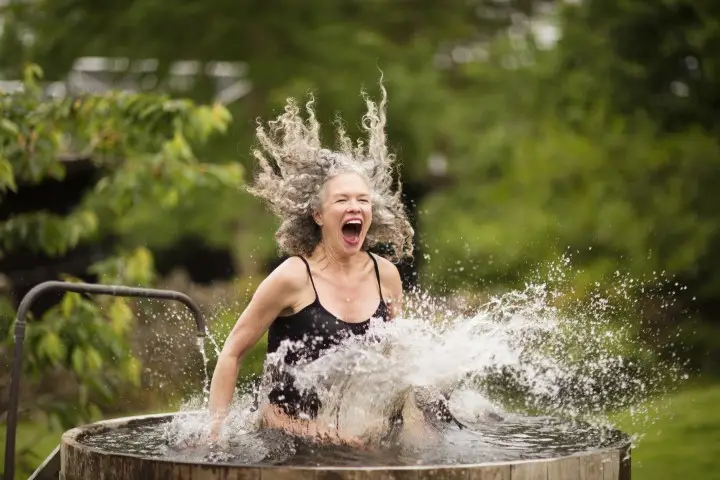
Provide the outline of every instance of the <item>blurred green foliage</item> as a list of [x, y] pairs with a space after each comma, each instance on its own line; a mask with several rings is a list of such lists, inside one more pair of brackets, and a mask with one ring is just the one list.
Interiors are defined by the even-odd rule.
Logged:
[[141, 366], [129, 347], [128, 334], [132, 330], [133, 318], [131, 310], [123, 300], [117, 298], [97, 304], [82, 299], [79, 294], [65, 294], [61, 303], [44, 314], [40, 321], [34, 322], [28, 330], [25, 344], [27, 348], [24, 358], [24, 379], [32, 385], [41, 383], [48, 375], [60, 375], [64, 372], [69, 372], [77, 383], [76, 394], [64, 399], [46, 395], [39, 395], [32, 401], [23, 401], [23, 410], [41, 410], [53, 429], [67, 428], [90, 419], [102, 417], [102, 406], [112, 405], [114, 399], [124, 388], [140, 386]]
[[[122, 231], [125, 222], [134, 222], [134, 213], [152, 204], [153, 208], [176, 205], [179, 199], [201, 188], [207, 192], [238, 188], [242, 179], [242, 168], [235, 162], [201, 163], [193, 152], [193, 144], [201, 144], [227, 128], [231, 116], [223, 106], [198, 106], [187, 100], [175, 100], [159, 94], [132, 94], [117, 92], [62, 99], [45, 98], [38, 84], [42, 72], [35, 65], [26, 69], [22, 90], [14, 93], [0, 92], [0, 202], [6, 193], [48, 179], [61, 179], [65, 175], [68, 157], [91, 158], [100, 173], [98, 182], [73, 210], [64, 215], [40, 211], [15, 214], [0, 222], [0, 255], [8, 255], [19, 249], [58, 257], [83, 242], [95, 241]], [[90, 299], [70, 292], [59, 304], [28, 324], [23, 369], [27, 394], [22, 398], [23, 415], [32, 418], [40, 411], [53, 429], [66, 428], [101, 416], [101, 408], [111, 407], [123, 389], [140, 386], [141, 365], [129, 346], [135, 323], [130, 303], [120, 298]], [[94, 264], [90, 269], [103, 284], [150, 285], [154, 280], [153, 260], [149, 250], [139, 241], [120, 245], [115, 255]], [[11, 333], [11, 308], [3, 303], [2, 330]], [[42, 385], [59, 381], [65, 382], [58, 395], [46, 395]], [[5, 348], [11, 347], [13, 336], [3, 337]]]
[[[716, 267], [718, 226], [714, 197], [714, 172], [720, 154], [717, 141], [717, 63], [711, 59], [720, 37], [714, 18], [717, 7], [681, 0], [649, 6], [643, 1], [526, 2], [454, 1], [439, 7], [387, 2], [316, 3], [310, 6], [287, 2], [250, 6], [220, 2], [169, 8], [153, 0], [145, 0], [118, 11], [99, 9], [90, 2], [49, 1], [33, 6], [17, 4], [7, 8], [8, 38], [30, 27], [37, 36], [18, 56], [40, 62], [56, 78], [62, 78], [79, 56], [90, 55], [118, 56], [131, 60], [158, 59], [158, 85], [163, 85], [173, 61], [193, 59], [206, 66], [216, 61], [242, 61], [251, 91], [229, 108], [237, 120], [226, 135], [206, 147], [211, 156], [232, 157], [251, 169], [252, 119], [274, 115], [289, 95], [302, 96], [309, 90], [319, 91], [319, 117], [327, 121], [339, 111], [356, 133], [363, 106], [358, 97], [359, 86], [375, 84], [381, 69], [391, 94], [388, 135], [400, 159], [405, 183], [432, 182], [428, 160], [435, 152], [447, 157], [454, 188], [438, 190], [421, 204], [420, 245], [427, 256], [424, 285], [448, 289], [514, 285], [526, 278], [530, 270], [570, 250], [588, 285], [618, 269], [639, 277], [663, 271], [688, 287], [701, 309], [713, 304], [720, 290]], [[275, 254], [271, 239], [274, 221], [242, 192], [226, 190], [221, 194], [167, 194], [165, 215], [159, 217], [151, 207], [123, 220], [120, 230], [133, 243], [142, 236], [147, 245], [167, 245], [188, 232], [202, 232], [210, 244], [231, 246], [242, 265], [262, 262]], [[205, 100], [212, 96], [212, 82], [200, 73], [185, 95]], [[559, 40], [554, 45], [543, 41], [537, 31], [555, 27]], [[6, 72], [18, 71], [17, 53], [2, 64]], [[73, 21], [55, 23], [56, 14], [72, 8]], [[192, 31], [212, 32], [198, 42]], [[283, 20], [272, 20], [280, 6]], [[211, 209], [217, 218], [201, 214]]]
[[[152, 283], [150, 248], [169, 246], [188, 234], [201, 234], [209, 244], [231, 249], [242, 272], [257, 272], [276, 254], [272, 234], [276, 223], [258, 202], [237, 188], [252, 166], [253, 120], [277, 115], [287, 96], [318, 92], [318, 114], [331, 138], [331, 120], [339, 111], [356, 134], [364, 106], [358, 94], [362, 85], [373, 95], [381, 69], [390, 94], [388, 137], [402, 165], [401, 174], [407, 187], [431, 190], [418, 206], [421, 285], [439, 293], [490, 291], [518, 287], [531, 280], [550, 281], [554, 264], [564, 255], [571, 256], [572, 279], [562, 285], [576, 299], [598, 291], [609, 296], [628, 278], [663, 285], [658, 292], [632, 291], [639, 300], [612, 320], [631, 323], [642, 343], [657, 343], [659, 357], [680, 340], [698, 368], [719, 369], [718, 344], [713, 340], [720, 296], [720, 216], [717, 204], [720, 117], [719, 2], [620, 0], [585, 0], [581, 2], [461, 0], [422, 4], [385, 1], [239, 3], [220, 0], [169, 6], [157, 0], [138, 0], [129, 5], [101, 6], [88, 0], [47, 0], [4, 6], [5, 27], [0, 42], [0, 69], [5, 76], [21, 75], [28, 60], [42, 66], [51, 80], [63, 79], [79, 56], [114, 56], [133, 60], [158, 59], [153, 86], [140, 94], [112, 93], [61, 100], [40, 100], [35, 88], [36, 70], [28, 70], [26, 93], [0, 96], [0, 192], [21, 188], [21, 184], [64, 175], [57, 154], [67, 151], [90, 156], [105, 176], [76, 210], [64, 217], [40, 212], [15, 216], [0, 224], [0, 250], [26, 244], [58, 256], [81, 241], [94, 241], [109, 231], [119, 238], [120, 255], [99, 265], [103, 281]], [[242, 62], [250, 91], [227, 107], [195, 105], [210, 103], [216, 86], [201, 72], [187, 91], [173, 92], [168, 82], [173, 61], [198, 60], [204, 68], [218, 61]], [[69, 354], [38, 333], [35, 352], [65, 358]], [[440, 186], [428, 160], [436, 155], [447, 159], [447, 178]], [[62, 310], [53, 310], [47, 320], [54, 335], [63, 330]], [[234, 310], [217, 328], [220, 342], [238, 312]], [[124, 255], [145, 256], [144, 267], [135, 269]], [[554, 29], [557, 43], [538, 36]], [[687, 332], [677, 341], [677, 322]], [[22, 41], [29, 30], [34, 41]]]
[[226, 129], [231, 116], [223, 106], [196, 106], [188, 100], [174, 100], [159, 94], [131, 94], [113, 91], [102, 95], [87, 95], [77, 98], [45, 99], [37, 83], [41, 71], [33, 65], [27, 69], [22, 93], [0, 93], [0, 172], [0, 195], [7, 190], [17, 190], [19, 184], [36, 184], [46, 179], [61, 179], [65, 174], [68, 158], [91, 158], [103, 175], [91, 191], [69, 215], [57, 215], [41, 211], [15, 215], [0, 223], [0, 254], [21, 247], [53, 256], [60, 256], [83, 240], [102, 238], [103, 234], [121, 232], [125, 222], [134, 222], [134, 212], [148, 204], [156, 208], [171, 208], [197, 188], [216, 189], [239, 186], [242, 179], [242, 169], [236, 162], [202, 163], [194, 156], [192, 144], [205, 142], [213, 135]]
[[702, 8], [692, 2], [603, 2], [591, 0], [558, 8], [562, 37], [553, 49], [539, 49], [521, 39], [522, 48], [510, 48], [502, 41], [485, 51], [488, 59], [459, 67], [461, 77], [471, 85], [483, 85], [473, 89], [476, 113], [471, 113], [457, 135], [465, 136], [465, 150], [457, 159], [458, 182], [454, 190], [437, 193], [423, 205], [432, 282], [452, 289], [478, 280], [521, 283], [538, 264], [556, 260], [565, 252], [573, 252], [575, 265], [589, 271], [583, 280], [590, 285], [618, 270], [639, 278], [664, 271], [688, 287], [689, 295], [712, 304], [720, 292], [717, 243], [720, 223], [715, 197], [715, 174], [720, 156], [717, 138], [718, 114], [707, 109], [717, 102], [717, 64], [711, 57], [720, 37], [711, 5]]

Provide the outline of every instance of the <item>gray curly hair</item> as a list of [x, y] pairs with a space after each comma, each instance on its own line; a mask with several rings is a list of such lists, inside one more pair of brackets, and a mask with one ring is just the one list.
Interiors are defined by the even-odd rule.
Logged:
[[253, 149], [253, 154], [259, 163], [259, 169], [248, 191], [266, 202], [272, 212], [282, 220], [275, 236], [281, 251], [289, 255], [310, 255], [321, 239], [321, 231], [312, 216], [320, 207], [322, 186], [338, 174], [352, 172], [364, 178], [372, 192], [372, 222], [363, 245], [364, 249], [386, 244], [391, 249], [390, 260], [397, 260], [412, 256], [413, 248], [412, 239], [414, 234], [400, 196], [401, 187], [398, 179], [397, 189], [393, 191], [393, 171], [394, 155], [388, 152], [385, 133], [387, 93], [381, 81], [382, 99], [378, 105], [362, 92], [368, 110], [362, 119], [362, 128], [367, 134], [367, 144], [359, 138], [353, 145], [341, 122], [337, 122], [337, 141], [340, 151], [332, 151], [321, 146], [320, 127], [314, 108], [314, 98], [311, 94], [305, 105], [308, 118], [304, 119], [294, 98], [288, 99], [283, 113], [265, 126], [259, 121], [256, 133], [260, 148]]

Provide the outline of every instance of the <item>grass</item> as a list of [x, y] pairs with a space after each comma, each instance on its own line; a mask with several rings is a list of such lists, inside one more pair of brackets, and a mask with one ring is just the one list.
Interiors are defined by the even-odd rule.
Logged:
[[[46, 422], [20, 421], [17, 426], [16, 445], [16, 453], [27, 448], [30, 453], [26, 460], [27, 465], [17, 463], [15, 479], [27, 479], [35, 470], [59, 444], [63, 431], [48, 429]], [[1, 424], [0, 429], [0, 450], [3, 454], [0, 458], [0, 470], [4, 471], [4, 452], [6, 441], [6, 424]], [[171, 407], [138, 412], [132, 412], [111, 417], [157, 414], [158, 413], [165, 413], [175, 410]]]
[[[720, 470], [716, 459], [720, 454], [720, 383], [706, 385], [696, 385], [661, 399], [655, 413], [646, 417], [623, 412], [614, 417], [617, 426], [627, 432], [642, 434], [637, 446], [633, 451], [632, 480], [652, 480], [689, 479], [720, 480]], [[30, 444], [39, 464], [50, 453], [59, 442], [61, 432], [46, 431], [45, 425], [21, 422], [18, 429], [18, 447]], [[3, 425], [0, 429], [1, 438], [0, 445], [4, 450], [5, 429]], [[16, 478], [27, 478], [30, 471], [19, 471]]]
[[[62, 432], [48, 430], [44, 424], [24, 421], [18, 423], [16, 439], [16, 453], [29, 447], [30, 456], [25, 458], [25, 462], [21, 463], [16, 463], [15, 470], [15, 479], [27, 479], [32, 472], [36, 469], [60, 442]], [[0, 428], [0, 448], [2, 448], [2, 458], [0, 458], [0, 464], [4, 473], [4, 454], [6, 441], [6, 426], [4, 423]]]
[[620, 428], [630, 433], [636, 432], [642, 434], [632, 454], [632, 480], [700, 479], [709, 480], [720, 479], [720, 465], [716, 459], [720, 454], [720, 384], [713, 385], [694, 386], [664, 398], [659, 402], [655, 414], [648, 416], [652, 421], [639, 421], [627, 412], [618, 415], [615, 420]]

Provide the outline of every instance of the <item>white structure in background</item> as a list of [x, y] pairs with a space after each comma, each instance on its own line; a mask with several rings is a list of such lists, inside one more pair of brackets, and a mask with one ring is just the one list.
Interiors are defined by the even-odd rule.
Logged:
[[[186, 92], [193, 88], [201, 75], [205, 75], [215, 83], [215, 100], [224, 104], [229, 104], [245, 96], [251, 89], [250, 83], [245, 79], [246, 67], [243, 63], [217, 62], [202, 63], [198, 61], [188, 60], [175, 62], [170, 65], [167, 77], [159, 84], [157, 75], [158, 61], [154, 59], [131, 61], [125, 58], [91, 57], [82, 57], [77, 60], [68, 75], [67, 88], [71, 94], [105, 91], [110, 88], [128, 91], [158, 90], [176, 92]], [[67, 92], [56, 92], [61, 95]]]
[[[181, 93], [189, 91], [203, 73], [215, 82], [215, 100], [224, 104], [233, 103], [251, 92], [251, 84], [245, 77], [247, 67], [245, 63], [215, 62], [203, 63], [198, 61], [188, 60], [175, 62], [170, 66], [169, 73], [159, 85], [157, 76], [158, 60], [152, 59], [131, 61], [126, 58], [96, 57], [83, 57], [77, 59], [65, 81], [51, 83], [46, 86], [48, 95], [61, 97], [69, 94], [73, 95], [91, 92], [97, 93], [113, 89], [132, 91], [156, 90]], [[557, 8], [555, 4], [540, 3], [532, 18], [519, 13], [513, 14], [508, 32], [515, 52], [506, 56], [504, 62], [505, 68], [515, 68], [534, 62], [528, 50], [525, 36], [529, 33], [533, 36], [538, 48], [552, 49], [561, 36], [557, 26]], [[456, 45], [450, 52], [438, 53], [435, 59], [437, 68], [447, 68], [453, 63], [481, 62], [487, 60], [489, 53], [485, 42], [466, 45]], [[4, 81], [0, 78], [0, 90], [11, 91], [21, 88], [21, 83], [17, 81]], [[34, 0], [0, 0], [0, 9], [16, 1], [30, 3]], [[440, 160], [434, 158], [435, 169], [442, 169]], [[0, 34], [2, 31], [2, 17], [0, 13]], [[576, 4], [579, 0], [563, 0]], [[32, 34], [25, 40], [32, 42]]]
[[[64, 81], [50, 82], [45, 85], [46, 94], [57, 97], [87, 93], [100, 93], [111, 89], [135, 92], [153, 90], [180, 93], [189, 91], [196, 83], [201, 75], [205, 75], [215, 84], [214, 100], [224, 104], [233, 103], [248, 94], [251, 89], [251, 84], [245, 77], [247, 67], [244, 63], [226, 62], [209, 62], [204, 64], [195, 60], [177, 61], [170, 65], [168, 75], [164, 76], [163, 82], [159, 83], [156, 73], [159, 62], [153, 59], [131, 61], [126, 58], [96, 57], [82, 57], [77, 59]], [[22, 88], [22, 82], [15, 80], [0, 79], [0, 90], [8, 92], [16, 91]], [[34, 0], [0, 0], [0, 35], [3, 28], [2, 9], [16, 2], [32, 3]], [[31, 44], [34, 38], [29, 31], [22, 40]]]
[[[77, 59], [64, 81], [51, 82], [45, 86], [47, 94], [54, 97], [60, 97], [90, 93], [100, 93], [111, 89], [136, 92], [140, 91], [155, 90], [180, 93], [189, 91], [196, 83], [201, 75], [208, 77], [215, 85], [214, 100], [224, 104], [233, 103], [248, 94], [251, 89], [251, 84], [245, 77], [246, 65], [241, 63], [223, 62], [212, 62], [204, 63], [191, 60], [174, 62], [170, 65], [168, 75], [159, 83], [157, 72], [159, 61], [152, 59], [131, 61], [126, 58], [96, 57], [82, 57]], [[0, 81], [0, 90], [13, 91], [23, 87], [20, 81]]]
[[[561, 32], [558, 26], [558, 9], [555, 4], [545, 3], [538, 3], [532, 16], [517, 12], [510, 15], [510, 24], [506, 31], [508, 37], [510, 41], [510, 50], [503, 53], [502, 64], [505, 68], [514, 69], [533, 64], [534, 60], [527, 37], [532, 37], [535, 47], [542, 50], [549, 50], [554, 48], [561, 36]], [[480, 41], [456, 45], [449, 49], [438, 53], [435, 57], [435, 65], [441, 69], [450, 68], [455, 64], [479, 62], [486, 62], [491, 54], [490, 48], [491, 40], [486, 39]], [[567, 2], [578, 2], [581, 0], [563, 0]]]

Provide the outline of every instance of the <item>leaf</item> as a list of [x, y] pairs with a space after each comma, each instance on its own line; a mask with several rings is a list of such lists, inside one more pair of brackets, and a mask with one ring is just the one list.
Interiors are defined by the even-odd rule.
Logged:
[[70, 318], [71, 315], [81, 299], [79, 294], [73, 292], [69, 292], [64, 295], [60, 305], [60, 311], [63, 317]]
[[102, 358], [99, 352], [95, 348], [90, 346], [86, 348], [85, 353], [85, 362], [88, 372], [93, 373], [98, 372], [101, 368], [103, 363]]
[[124, 371], [127, 380], [135, 386], [139, 386], [141, 382], [141, 372], [142, 366], [139, 360], [134, 357], [130, 357], [125, 363], [124, 367]]
[[163, 196], [160, 202], [164, 208], [170, 208], [175, 207], [178, 203], [180, 196], [178, 190], [174, 188], [170, 188]]
[[126, 260], [125, 271], [125, 281], [136, 284], [145, 285], [151, 282], [153, 275], [153, 266], [152, 255], [148, 249], [141, 247], [135, 250]]
[[128, 331], [132, 323], [133, 317], [132, 311], [127, 304], [126, 300], [121, 298], [114, 298], [108, 311], [108, 315], [110, 319], [112, 328], [115, 333], [119, 335]]
[[38, 351], [43, 353], [51, 362], [59, 362], [65, 358], [66, 353], [66, 349], [59, 336], [54, 332], [47, 332], [42, 338], [38, 346]]
[[79, 376], [83, 376], [85, 372], [85, 360], [83, 352], [80, 348], [76, 347], [73, 351], [71, 358], [71, 361], [73, 369]]
[[39, 65], [35, 64], [30, 64], [25, 67], [24, 72], [24, 82], [29, 85], [35, 85], [36, 80], [43, 78], [43, 70]]
[[0, 191], [5, 191], [7, 188], [13, 191], [17, 191], [17, 186], [15, 180], [13, 168], [11, 163], [6, 159], [0, 156]]
[[139, 115], [139, 118], [142, 120], [147, 118], [154, 114], [159, 113], [157, 112], [161, 111], [161, 106], [155, 103], [149, 105], [142, 110]]
[[223, 127], [231, 121], [232, 117], [230, 112], [225, 106], [220, 103], [215, 103], [212, 107], [212, 115], [217, 125], [222, 125]]
[[86, 383], [96, 394], [100, 395], [103, 400], [110, 403], [113, 399], [113, 393], [111, 389], [107, 384], [104, 378], [95, 376], [86, 378]]
[[19, 135], [20, 132], [17, 124], [6, 118], [0, 118], [0, 128], [13, 135]]
[[84, 210], [76, 215], [77, 219], [82, 225], [82, 227], [86, 234], [94, 233], [98, 229], [99, 223], [97, 215], [95, 212], [88, 210]]
[[184, 137], [181, 133], [177, 132], [173, 136], [172, 140], [166, 143], [163, 149], [164, 151], [170, 158], [185, 161], [191, 160], [193, 157], [192, 150]]

